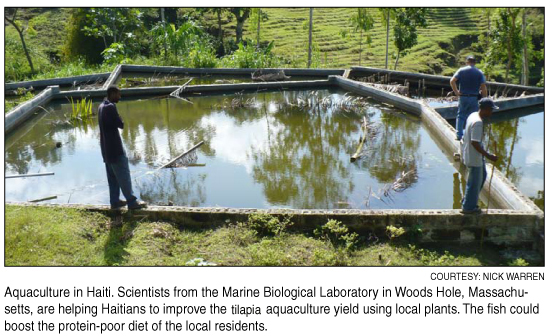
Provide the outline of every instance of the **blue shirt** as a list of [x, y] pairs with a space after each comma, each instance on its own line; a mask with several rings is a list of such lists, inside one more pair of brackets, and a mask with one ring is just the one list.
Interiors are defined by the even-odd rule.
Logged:
[[457, 84], [458, 82], [460, 92], [463, 94], [475, 95], [479, 94], [480, 86], [486, 82], [485, 77], [482, 71], [478, 69], [474, 66], [466, 66], [461, 68], [457, 71], [453, 77], [457, 79]]

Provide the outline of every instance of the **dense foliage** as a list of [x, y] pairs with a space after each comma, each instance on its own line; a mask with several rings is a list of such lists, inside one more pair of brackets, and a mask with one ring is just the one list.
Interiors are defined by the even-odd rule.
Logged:
[[[5, 43], [5, 80], [12, 81], [33, 78], [43, 78], [47, 75], [69, 75], [111, 70], [115, 64], [122, 63], [169, 65], [192, 67], [305, 67], [307, 63], [309, 14], [307, 9], [304, 16], [284, 25], [285, 30], [274, 33], [282, 20], [274, 15], [284, 9], [236, 8], [20, 8], [15, 17], [13, 9], [5, 10], [6, 21], [14, 17], [15, 25], [6, 26]], [[311, 67], [329, 67], [342, 66], [340, 50], [346, 45], [355, 44], [349, 53], [355, 53], [356, 59], [349, 58], [346, 66], [384, 64], [388, 54], [393, 58], [396, 67], [412, 69], [412, 55], [419, 55], [420, 50], [429, 50], [436, 56], [424, 55], [429, 61], [418, 62], [419, 71], [448, 74], [460, 64], [466, 53], [473, 53], [482, 59], [481, 65], [491, 79], [514, 82], [543, 83], [544, 49], [544, 11], [537, 8], [480, 8], [472, 11], [469, 18], [479, 27], [476, 33], [430, 37], [425, 33], [444, 16], [433, 9], [409, 8], [351, 9], [346, 25], [337, 28], [337, 42], [331, 42], [337, 53], [328, 54], [328, 41], [318, 36], [328, 36], [325, 31], [330, 13], [337, 13], [338, 9], [314, 8], [314, 36], [311, 48]], [[288, 47], [289, 41], [288, 31], [301, 35], [301, 44]], [[382, 48], [381, 37], [370, 48], [366, 48], [382, 30], [384, 35]], [[349, 35], [344, 39], [339, 32], [347, 30]], [[282, 53], [283, 47], [291, 51]]]

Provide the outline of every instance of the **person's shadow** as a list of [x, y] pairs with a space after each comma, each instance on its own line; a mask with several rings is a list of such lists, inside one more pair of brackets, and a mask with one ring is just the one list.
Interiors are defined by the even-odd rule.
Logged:
[[109, 266], [114, 266], [121, 265], [129, 254], [126, 250], [128, 243], [132, 237], [133, 232], [136, 225], [135, 221], [129, 220], [129, 217], [124, 215], [119, 212], [112, 215], [109, 225], [109, 232], [108, 237], [104, 245], [104, 257], [105, 263]]

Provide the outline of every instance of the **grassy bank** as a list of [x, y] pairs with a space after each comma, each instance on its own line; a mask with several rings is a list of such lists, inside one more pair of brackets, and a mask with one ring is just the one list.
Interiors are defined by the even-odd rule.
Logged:
[[387, 266], [401, 265], [418, 266], [430, 265], [449, 266], [462, 266], [528, 264], [514, 253], [508, 257], [494, 249], [429, 249], [398, 242], [386, 242], [359, 237], [352, 249], [326, 236], [289, 232], [277, 223], [265, 233], [259, 224], [267, 218], [252, 219], [247, 223], [230, 223], [226, 226], [215, 229], [197, 231], [181, 228], [171, 223], [128, 220], [118, 222], [100, 214], [71, 209], [58, 209], [7, 205], [5, 231], [5, 265], [197, 265], [203, 262], [219, 265], [252, 265], [259, 266], [272, 265], [327, 266], [340, 265], [364, 265]]

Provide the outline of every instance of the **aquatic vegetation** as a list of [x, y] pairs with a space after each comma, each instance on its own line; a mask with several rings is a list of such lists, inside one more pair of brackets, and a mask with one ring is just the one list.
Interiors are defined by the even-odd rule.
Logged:
[[71, 107], [71, 111], [70, 120], [74, 122], [77, 121], [84, 121], [90, 118], [93, 114], [92, 103], [92, 99], [83, 98], [79, 101], [74, 101], [72, 97], [70, 99]]
[[244, 96], [243, 92], [237, 92], [232, 99], [224, 99], [222, 104], [216, 104], [212, 106], [215, 108], [235, 109], [244, 108], [252, 108], [260, 106], [255, 98], [248, 98]]
[[339, 112], [346, 112], [361, 113], [370, 105], [368, 100], [364, 97], [356, 97], [345, 94], [342, 99], [333, 99], [327, 95], [323, 95], [318, 91], [310, 91], [305, 94], [298, 95], [294, 101], [286, 101], [287, 105], [299, 108], [301, 110], [307, 110], [325, 108], [331, 108]]

